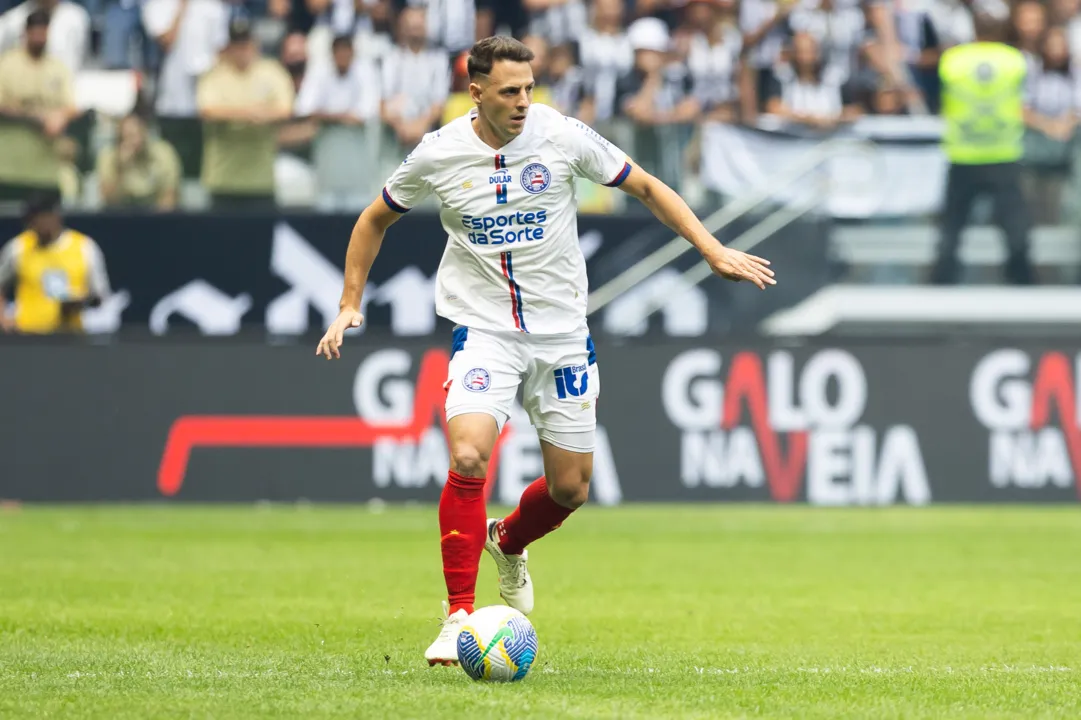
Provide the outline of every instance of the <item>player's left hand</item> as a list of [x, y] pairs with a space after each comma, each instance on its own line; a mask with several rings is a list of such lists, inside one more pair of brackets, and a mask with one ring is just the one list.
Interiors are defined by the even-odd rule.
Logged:
[[745, 280], [752, 282], [762, 290], [768, 285], [775, 285], [774, 273], [769, 267], [769, 261], [731, 248], [723, 247], [716, 252], [710, 254], [705, 258], [715, 274], [737, 282]]
[[359, 312], [348, 307], [343, 309], [335, 320], [330, 326], [317, 346], [316, 355], [321, 355], [329, 359], [340, 359], [340, 348], [343, 342], [346, 329], [359, 327], [363, 321], [363, 315]]

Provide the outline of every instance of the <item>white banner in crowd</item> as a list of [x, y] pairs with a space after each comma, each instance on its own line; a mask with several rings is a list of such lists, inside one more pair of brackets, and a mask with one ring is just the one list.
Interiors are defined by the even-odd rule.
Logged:
[[[837, 218], [859, 218], [926, 215], [938, 212], [943, 199], [948, 162], [940, 147], [940, 125], [936, 119], [898, 118], [864, 118], [827, 137], [795, 132], [779, 125], [769, 130], [764, 122], [757, 129], [710, 122], [702, 127], [702, 179], [706, 187], [728, 197], [738, 197], [753, 189], [775, 187], [771, 199], [778, 203], [802, 202]], [[828, 140], [852, 140], [852, 145], [841, 148], [814, 171], [787, 185], [780, 185], [787, 167], [799, 161]]]

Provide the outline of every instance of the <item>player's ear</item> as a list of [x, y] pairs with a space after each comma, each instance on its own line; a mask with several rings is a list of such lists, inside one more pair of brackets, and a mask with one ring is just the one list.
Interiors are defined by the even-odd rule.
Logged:
[[470, 82], [469, 91], [470, 96], [474, 103], [480, 103], [481, 95], [486, 84], [482, 78], [482, 76], [478, 76], [476, 80]]

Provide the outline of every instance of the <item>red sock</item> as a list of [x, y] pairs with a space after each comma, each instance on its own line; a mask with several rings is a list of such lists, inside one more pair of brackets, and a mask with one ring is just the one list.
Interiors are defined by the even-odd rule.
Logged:
[[557, 528], [574, 511], [556, 503], [550, 496], [547, 489], [546, 479], [542, 476], [527, 487], [521, 497], [518, 507], [497, 525], [500, 547], [505, 554], [520, 555], [526, 546]]
[[439, 507], [439, 519], [443, 568], [451, 614], [463, 608], [470, 614], [474, 609], [476, 580], [487, 531], [487, 523], [484, 493], [485, 478], [465, 477], [451, 471], [442, 492]]

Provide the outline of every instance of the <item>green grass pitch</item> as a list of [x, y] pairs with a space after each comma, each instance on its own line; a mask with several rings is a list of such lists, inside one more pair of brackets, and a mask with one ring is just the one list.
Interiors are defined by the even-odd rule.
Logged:
[[[428, 668], [421, 653], [436, 634], [442, 587], [435, 508], [297, 507], [31, 507], [0, 512], [0, 717], [397, 718], [523, 717], [1062, 718], [1081, 718], [1081, 512], [1076, 508], [963, 508], [826, 510], [802, 507], [694, 506], [587, 507], [531, 550], [538, 605], [531, 617], [540, 638], [539, 659], [526, 681], [510, 685], [475, 684], [458, 668]], [[499, 603], [491, 560], [483, 557], [478, 604]]]

